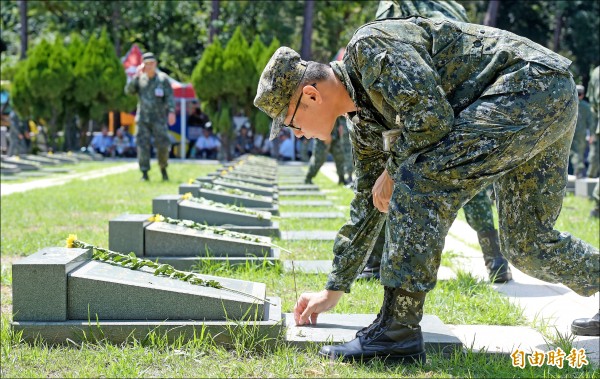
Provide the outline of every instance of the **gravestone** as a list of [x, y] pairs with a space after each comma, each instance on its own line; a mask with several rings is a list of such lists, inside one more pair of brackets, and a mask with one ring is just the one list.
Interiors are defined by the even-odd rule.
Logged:
[[340, 212], [284, 212], [280, 214], [282, 218], [307, 218], [322, 219], [345, 218], [345, 214]]
[[201, 261], [214, 261], [236, 263], [242, 263], [248, 261], [277, 260], [279, 256], [279, 249], [271, 247], [269, 238], [249, 235], [247, 239], [238, 238], [210, 230], [201, 230], [163, 222], [148, 222], [149, 215], [140, 214], [138, 215], [122, 215], [109, 222], [109, 249], [126, 254], [132, 252], [138, 256], [171, 264], [177, 268], [189, 269], [192, 265]]
[[31, 161], [36, 162], [42, 165], [59, 165], [61, 162], [58, 160], [52, 159], [48, 157], [45, 157], [33, 155], [25, 155], [21, 158]]
[[13, 321], [11, 325], [15, 332], [22, 332], [22, 338], [28, 342], [41, 337], [46, 343], [65, 343], [68, 339], [76, 342], [97, 338], [119, 344], [133, 337], [141, 340], [152, 330], [171, 340], [178, 337], [188, 340], [202, 333], [209, 333], [219, 342], [231, 342], [233, 333], [237, 333], [239, 328], [253, 326], [260, 338], [277, 336], [281, 328], [281, 315], [280, 298], [266, 297], [266, 284], [205, 275], [196, 275], [205, 280], [214, 280], [227, 289], [195, 285], [185, 281], [155, 274], [152, 269], [144, 268], [135, 270], [108, 263], [91, 260], [91, 251], [86, 249], [48, 248], [36, 253], [13, 264]]
[[179, 189], [179, 194], [191, 193], [196, 197], [200, 197], [200, 189], [209, 186], [214, 186], [223, 187], [224, 189], [237, 190], [256, 195], [278, 199], [278, 193], [276, 188], [271, 188], [258, 186], [254, 186], [248, 183], [235, 181], [235, 182], [218, 179], [210, 182], [197, 182], [180, 184]]
[[282, 200], [278, 203], [283, 206], [292, 206], [313, 207], [332, 207], [333, 205], [334, 204], [330, 201], [326, 200]]
[[21, 172], [21, 169], [16, 165], [2, 162], [0, 166], [0, 173], [3, 175], [13, 175]]
[[280, 191], [280, 196], [283, 197], [326, 197], [326, 193], [319, 191]]
[[16, 166], [22, 171], [33, 171], [38, 170], [42, 167], [39, 163], [22, 159], [21, 158], [17, 156], [12, 156], [14, 157], [3, 157], [1, 158], [3, 163], [7, 163]]
[[576, 179], [575, 184], [575, 189], [574, 191], [576, 196], [586, 197], [587, 198], [591, 198], [595, 187], [598, 182], [599, 178], [579, 178], [581, 179]]
[[[190, 185], [183, 184], [178, 188], [181, 195], [191, 192], [193, 197], [199, 197], [220, 203], [261, 210], [277, 215], [279, 212], [279, 208], [277, 202], [271, 197], [261, 196], [241, 191], [237, 191], [234, 189], [230, 189], [231, 192], [226, 192], [229, 190], [203, 188], [200, 186], [194, 187]], [[196, 192], [192, 192], [195, 188]]]
[[279, 190], [284, 191], [319, 191], [320, 189], [317, 185], [311, 184], [297, 184], [295, 185], [285, 185], [279, 186]]
[[270, 215], [259, 209], [245, 209], [243, 213], [230, 208], [227, 204], [212, 202], [200, 203], [190, 200], [184, 200], [178, 195], [163, 195], [153, 199], [153, 213], [177, 219], [191, 220], [195, 222], [204, 223], [211, 226], [217, 226], [234, 231], [265, 236], [280, 237], [279, 223], [271, 219]]

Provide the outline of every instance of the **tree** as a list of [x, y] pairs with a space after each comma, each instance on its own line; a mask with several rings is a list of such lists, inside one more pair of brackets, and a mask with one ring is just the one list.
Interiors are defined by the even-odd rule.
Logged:
[[304, 60], [310, 60], [312, 51], [311, 47], [312, 41], [313, 23], [314, 5], [314, 0], [305, 0], [304, 15], [304, 21], [303, 25], [302, 34], [301, 55]]

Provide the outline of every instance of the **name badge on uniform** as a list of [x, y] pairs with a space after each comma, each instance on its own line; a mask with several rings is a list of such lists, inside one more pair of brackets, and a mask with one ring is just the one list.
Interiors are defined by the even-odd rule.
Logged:
[[155, 96], [158, 97], [162, 97], [164, 96], [164, 92], [162, 88], [161, 87], [157, 87], [155, 90]]

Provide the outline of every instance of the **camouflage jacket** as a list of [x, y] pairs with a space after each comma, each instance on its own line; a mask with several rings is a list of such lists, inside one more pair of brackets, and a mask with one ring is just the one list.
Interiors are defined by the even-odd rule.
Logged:
[[[353, 259], [345, 254], [353, 254], [351, 229], [363, 223], [365, 217], [373, 207], [368, 197], [374, 181], [384, 168], [395, 179], [399, 166], [411, 164], [421, 153], [434, 145], [455, 127], [454, 116], [482, 96], [522, 91], [536, 85], [535, 75], [542, 75], [551, 71], [569, 75], [569, 60], [527, 39], [506, 31], [479, 25], [446, 20], [435, 20], [419, 17], [412, 17], [404, 19], [387, 19], [366, 24], [356, 31], [347, 48], [343, 63], [332, 62], [331, 67], [346, 87], [358, 110], [355, 115], [351, 115], [354, 126], [350, 131], [357, 167], [370, 167], [364, 181], [356, 180], [357, 197], [354, 202], [360, 209], [354, 209], [349, 223], [342, 228], [334, 246], [333, 270], [325, 288], [348, 291], [355, 276], [354, 270], [346, 267]], [[384, 132], [390, 142], [388, 152], [384, 151], [383, 140]], [[386, 161], [379, 173], [371, 163]]]
[[464, 22], [469, 22], [466, 12], [463, 6], [455, 1], [419, 0], [381, 0], [376, 13], [376, 19], [380, 20], [389, 18], [393, 18], [413, 16], [421, 16], [434, 19], [438, 18], [447, 19]]
[[130, 95], [137, 94], [138, 98], [136, 117], [136, 122], [158, 122], [166, 124], [166, 120], [168, 113], [175, 112], [175, 105], [173, 91], [170, 85], [168, 76], [164, 73], [157, 71], [155, 76], [150, 79], [147, 75], [143, 74], [135, 77], [125, 85], [125, 92]]
[[587, 97], [590, 102], [591, 108], [595, 115], [597, 119], [597, 125], [596, 134], [600, 134], [600, 71], [600, 66], [597, 66], [592, 72], [588, 86]]

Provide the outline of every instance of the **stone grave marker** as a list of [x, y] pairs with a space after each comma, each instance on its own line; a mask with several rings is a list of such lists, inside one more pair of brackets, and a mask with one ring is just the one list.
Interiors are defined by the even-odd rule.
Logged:
[[315, 191], [319, 191], [320, 189], [317, 185], [313, 184], [298, 184], [294, 185], [283, 185], [279, 186], [279, 190], [284, 191], [308, 191], [306, 192]]
[[326, 200], [282, 200], [278, 203], [283, 206], [293, 206], [314, 207], [332, 207], [333, 205], [334, 204], [330, 201]]
[[194, 264], [201, 260], [206, 260], [223, 262], [228, 261], [233, 264], [250, 261], [277, 260], [280, 254], [279, 249], [272, 247], [270, 243], [270, 238], [246, 234], [246, 238], [239, 238], [226, 232], [234, 232], [230, 230], [224, 230], [225, 234], [207, 226], [206, 231], [164, 222], [151, 222], [147, 220], [153, 215], [141, 214], [135, 215], [122, 215], [109, 221], [109, 249], [126, 254], [132, 252], [139, 256], [171, 264], [177, 268], [188, 269]]
[[[257, 209], [269, 212], [276, 215], [279, 213], [279, 208], [277, 202], [271, 197], [257, 195], [237, 189], [227, 188], [205, 184], [195, 187], [191, 185], [182, 184], [179, 188], [180, 195], [183, 195], [189, 192], [195, 197], [201, 197], [205, 199], [225, 204], [233, 205], [241, 207]], [[195, 188], [196, 192], [192, 192]], [[212, 188], [205, 188], [210, 186]]]
[[33, 171], [38, 170], [42, 167], [39, 163], [23, 159], [17, 156], [11, 157], [1, 157], [3, 163], [7, 163], [18, 167], [22, 171]]
[[591, 198], [595, 187], [598, 182], [599, 178], [579, 178], [581, 179], [576, 179], [575, 184], [575, 189], [574, 191], [576, 196], [586, 197], [587, 198]]
[[298, 190], [300, 191], [280, 191], [280, 196], [283, 197], [326, 197], [326, 193], [319, 191], [311, 191], [313, 190], [305, 191], [307, 190], [303, 191]]
[[281, 310], [279, 298], [266, 297], [266, 284], [219, 277], [196, 274], [198, 278], [215, 281], [228, 289], [196, 285], [179, 279], [154, 274], [154, 270], [146, 267], [136, 270], [105, 262], [91, 260], [91, 249], [48, 248], [44, 249], [13, 264], [13, 321], [11, 325], [14, 331], [22, 331], [24, 340], [32, 341], [41, 336], [47, 344], [64, 343], [69, 339], [77, 342], [90, 338], [98, 337], [114, 343], [122, 343], [132, 336], [141, 340], [152, 330], [172, 338], [182, 337], [188, 341], [203, 330], [214, 336], [218, 342], [231, 342], [231, 332], [235, 333], [238, 327], [252, 326], [258, 328], [258, 335], [266, 337], [275, 337], [281, 329]]

